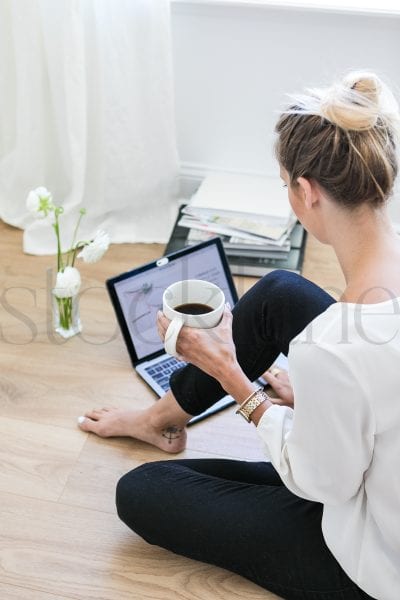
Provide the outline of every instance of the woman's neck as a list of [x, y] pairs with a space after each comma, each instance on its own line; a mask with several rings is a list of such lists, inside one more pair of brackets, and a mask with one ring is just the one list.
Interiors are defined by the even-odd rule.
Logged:
[[345, 211], [337, 211], [329, 221], [330, 225], [327, 232], [327, 237], [335, 252], [343, 272], [346, 282], [344, 297], [347, 301], [357, 301], [357, 297], [368, 294], [367, 302], [377, 302], [388, 299], [388, 291], [393, 295], [400, 296], [400, 239], [394, 230], [386, 210], [378, 210], [364, 209], [350, 214]]

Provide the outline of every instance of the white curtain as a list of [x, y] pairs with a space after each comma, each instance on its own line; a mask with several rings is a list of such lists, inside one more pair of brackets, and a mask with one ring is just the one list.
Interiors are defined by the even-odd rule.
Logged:
[[25, 201], [29, 190], [45, 185], [53, 194], [53, 202], [64, 206], [61, 228], [64, 246], [68, 244], [81, 206], [88, 209], [82, 223], [80, 239], [90, 238], [100, 227], [108, 232], [113, 242], [164, 241], [168, 238], [177, 205], [178, 160], [175, 138], [169, 0], [0, 0], [0, 217], [6, 222], [24, 229], [24, 251], [42, 255], [55, 252], [54, 234], [48, 222], [34, 221], [26, 215]]

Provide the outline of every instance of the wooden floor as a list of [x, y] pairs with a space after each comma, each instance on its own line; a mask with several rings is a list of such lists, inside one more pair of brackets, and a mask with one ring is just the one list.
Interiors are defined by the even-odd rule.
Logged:
[[[88, 409], [106, 404], [145, 407], [155, 402], [153, 394], [133, 372], [104, 287], [105, 278], [162, 255], [163, 247], [158, 245], [114, 245], [99, 264], [81, 266], [84, 293], [80, 305], [84, 330], [81, 335], [66, 341], [52, 334], [48, 289], [54, 258], [23, 255], [22, 250], [22, 232], [0, 223], [1, 273], [0, 323], [1, 327], [0, 424], [0, 597], [4, 600], [61, 600], [66, 599], [129, 600], [211, 600], [256, 600], [277, 598], [257, 586], [224, 570], [186, 559], [145, 543], [119, 522], [114, 509], [114, 491], [117, 480], [123, 473], [144, 462], [167, 458], [164, 454], [138, 441], [123, 439], [100, 440], [77, 429], [76, 418]], [[188, 447], [181, 457], [219, 456], [257, 459], [262, 456], [254, 430], [230, 411], [195, 426], [190, 430]], [[312, 241], [308, 246], [304, 274], [337, 295], [344, 285], [331, 251]], [[245, 279], [236, 282], [242, 294], [256, 280]]]

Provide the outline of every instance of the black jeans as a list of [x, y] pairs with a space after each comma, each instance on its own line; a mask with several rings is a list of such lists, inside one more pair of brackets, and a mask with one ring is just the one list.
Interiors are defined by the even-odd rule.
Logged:
[[[250, 462], [220, 459], [170, 460], [144, 464], [122, 477], [118, 484], [116, 498], [118, 514], [125, 523], [147, 541], [188, 557], [219, 566], [239, 574], [288, 600], [350, 600], [371, 598], [350, 580], [326, 546], [321, 529], [322, 505], [299, 498], [288, 490], [271, 464], [267, 462]], [[239, 362], [250, 379], [254, 380], [272, 364], [280, 352], [287, 353], [290, 340], [335, 300], [305, 278], [283, 271], [275, 271], [262, 279], [245, 294], [233, 310], [233, 334]], [[171, 387], [177, 400], [184, 410], [192, 415], [200, 413], [225, 394], [217, 382], [192, 365], [188, 365], [172, 377]]]

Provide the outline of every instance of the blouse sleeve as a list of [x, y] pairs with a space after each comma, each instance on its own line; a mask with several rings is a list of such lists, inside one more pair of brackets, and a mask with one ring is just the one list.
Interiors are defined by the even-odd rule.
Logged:
[[269, 458], [287, 487], [298, 496], [326, 504], [341, 504], [356, 494], [363, 481], [363, 476], [372, 458], [374, 431], [374, 421], [367, 392], [359, 379], [346, 364], [345, 360], [331, 347], [313, 344], [299, 344], [291, 348], [289, 361], [291, 382], [294, 388], [295, 409], [274, 405], [267, 410], [258, 423], [257, 430]]

